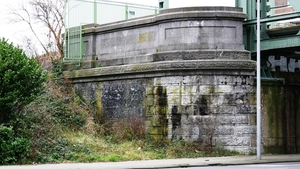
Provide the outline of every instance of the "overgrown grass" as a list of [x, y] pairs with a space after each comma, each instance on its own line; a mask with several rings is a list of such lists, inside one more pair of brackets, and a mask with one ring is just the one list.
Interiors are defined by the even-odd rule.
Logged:
[[137, 160], [165, 159], [178, 158], [187, 158], [202, 157], [213, 156], [236, 155], [239, 153], [227, 151], [217, 151], [209, 154], [205, 153], [201, 153], [197, 152], [197, 148], [198, 148], [196, 144], [187, 143], [183, 141], [166, 141], [163, 143], [155, 143], [150, 139], [126, 141], [121, 142], [117, 143], [109, 141], [103, 137], [99, 137], [91, 135], [87, 135], [82, 133], [71, 133], [69, 132], [62, 135], [65, 140], [57, 142], [54, 148], [60, 148], [50, 154], [47, 154], [48, 161], [43, 162], [53, 162], [57, 163], [64, 162], [113, 162]]

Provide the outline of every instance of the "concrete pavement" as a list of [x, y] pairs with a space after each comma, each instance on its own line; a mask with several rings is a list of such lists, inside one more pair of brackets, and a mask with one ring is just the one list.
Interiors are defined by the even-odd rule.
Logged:
[[240, 156], [218, 157], [206, 157], [200, 158], [178, 159], [173, 159], [153, 160], [137, 161], [115, 162], [110, 162], [88, 163], [73, 163], [53, 164], [35, 165], [13, 166], [1, 166], [0, 169], [150, 169], [163, 168], [186, 167], [195, 167], [219, 165], [233, 165], [254, 164], [265, 163], [288, 162], [300, 162], [300, 154], [295, 155], [262, 155], [262, 160], [257, 160], [255, 156]]

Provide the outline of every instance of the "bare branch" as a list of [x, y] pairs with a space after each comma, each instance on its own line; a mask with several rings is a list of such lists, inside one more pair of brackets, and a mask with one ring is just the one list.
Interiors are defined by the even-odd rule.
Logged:
[[[34, 36], [37, 40], [43, 49], [50, 58], [50, 60], [57, 59], [61, 59], [63, 55], [63, 39], [61, 35], [63, 31], [64, 27], [63, 8], [64, 8], [65, 0], [31, 0], [28, 5], [31, 7], [29, 8], [24, 4], [20, 4], [18, 9], [11, 7], [10, 10], [13, 17], [10, 21], [17, 22], [22, 22], [26, 23], [29, 27]], [[39, 36], [38, 31], [39, 33], [40, 29], [37, 25], [41, 23], [49, 32], [49, 34], [43, 36]], [[58, 53], [57, 58], [53, 58], [53, 53]], [[47, 44], [42, 42], [47, 39], [48, 40]], [[52, 44], [56, 44], [53, 47]]]

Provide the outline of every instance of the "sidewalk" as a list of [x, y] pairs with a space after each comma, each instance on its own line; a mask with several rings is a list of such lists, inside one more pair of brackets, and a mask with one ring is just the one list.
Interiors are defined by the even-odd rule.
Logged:
[[84, 163], [73, 163], [53, 164], [35, 165], [13, 166], [0, 166], [0, 169], [60, 169], [138, 169], [151, 169], [160, 168], [183, 167], [192, 167], [201, 166], [224, 165], [232, 165], [255, 164], [264, 163], [287, 162], [300, 162], [300, 154], [295, 155], [262, 155], [261, 160], [257, 160], [255, 156], [241, 156], [219, 157], [208, 157], [188, 159], [169, 159], [159, 160], [137, 161], [116, 162]]

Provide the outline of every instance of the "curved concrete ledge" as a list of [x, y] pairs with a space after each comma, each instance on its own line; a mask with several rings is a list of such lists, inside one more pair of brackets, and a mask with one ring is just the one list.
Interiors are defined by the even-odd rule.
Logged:
[[215, 50], [189, 50], [185, 51], [174, 51], [164, 52], [160, 52], [153, 54], [153, 61], [159, 61], [178, 60], [204, 60], [211, 59], [226, 60], [230, 59], [235, 60], [249, 60], [251, 59], [250, 52], [246, 51], [223, 50], [220, 51], [216, 50]]
[[250, 60], [250, 52], [243, 50], [239, 51], [235, 50], [224, 50], [220, 51], [212, 50], [188, 50], [184, 51], [175, 51], [163, 52], [159, 52], [152, 54], [145, 55], [141, 55], [126, 57], [111, 59], [93, 60], [81, 61], [79, 68], [77, 63], [64, 63], [64, 70], [68, 70], [85, 69], [89, 69], [99, 67], [104, 67], [113, 66], [137, 64], [146, 63], [166, 61], [175, 61], [198, 60], [232, 60]]
[[121, 21], [100, 25], [89, 25], [92, 27], [86, 27], [84, 33], [98, 32], [107, 31], [111, 31], [117, 29], [123, 29], [127, 27], [134, 27], [143, 25], [148, 24], [157, 24], [157, 22], [165, 22], [169, 20], [188, 19], [201, 19], [208, 20], [206, 19], [223, 20], [232, 20], [243, 21], [247, 15], [243, 12], [242, 8], [230, 7], [186, 7], [182, 8], [173, 8], [169, 9], [161, 10], [159, 14], [142, 17]]
[[187, 7], [183, 8], [175, 8], [167, 9], [160, 11], [159, 15], [154, 19], [157, 21], [161, 21], [171, 19], [193, 18], [195, 18], [193, 17], [205, 19], [210, 18], [218, 19], [231, 20], [238, 20], [242, 21], [246, 18], [246, 14], [243, 13], [242, 8], [228, 7]]
[[200, 61], [191, 60], [189, 61], [170, 61], [158, 62], [139, 64], [130, 65], [114, 66], [99, 68], [88, 69], [80, 70], [68, 71], [64, 72], [64, 76], [71, 79], [82, 78], [94, 77], [109, 76], [113, 76], [131, 74], [150, 74], [153, 72], [166, 72], [179, 71], [202, 70], [209, 70], [212, 72], [215, 70], [220, 70], [224, 71], [229, 70], [234, 70], [245, 71], [245, 70], [253, 72], [256, 66], [256, 62], [248, 60], [204, 60]]

